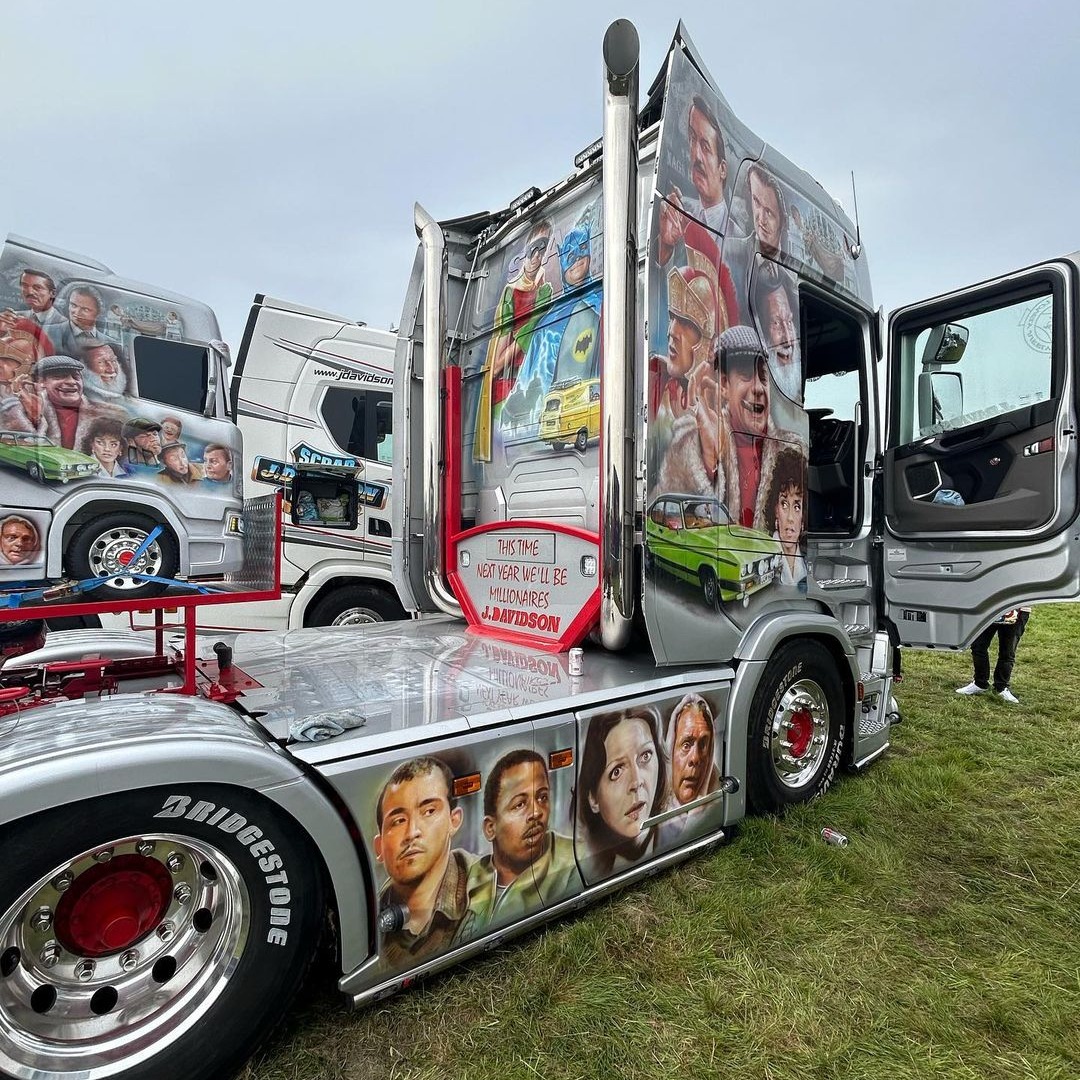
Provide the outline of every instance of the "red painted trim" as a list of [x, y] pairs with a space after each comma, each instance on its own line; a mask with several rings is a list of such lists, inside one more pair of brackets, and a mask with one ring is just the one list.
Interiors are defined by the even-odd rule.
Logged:
[[444, 534], [444, 568], [448, 575], [456, 565], [455, 539], [460, 530], [462, 458], [462, 372], [460, 367], [448, 367], [443, 371], [444, 389], [444, 444], [442, 450], [444, 464], [442, 497]]
[[468, 624], [468, 632], [513, 644], [521, 645], [552, 653], [564, 652], [582, 643], [595, 626], [599, 617], [600, 595], [599, 586], [591, 595], [584, 606], [560, 637], [551, 640], [539, 638], [510, 629], [505, 629], [480, 623], [475, 609], [467, 597], [462, 605]]
[[554, 522], [531, 519], [513, 519], [515, 520], [493, 522], [475, 526], [453, 536], [453, 541], [456, 543], [483, 533], [512, 530], [531, 529], [547, 532], [558, 532], [599, 545], [599, 534], [578, 527]]
[[449, 575], [450, 586], [460, 603], [470, 632], [517, 644], [526, 645], [550, 652], [562, 652], [579, 645], [598, 624], [600, 605], [599, 584], [558, 639], [548, 639], [535, 637], [510, 629], [503, 629], [481, 623], [479, 614], [457, 572], [456, 548], [458, 543], [476, 535], [526, 528], [546, 532], [558, 532], [596, 544], [598, 542], [595, 534], [574, 526], [536, 521], [510, 521], [490, 523], [474, 527], [453, 538], [451, 549], [453, 569]]

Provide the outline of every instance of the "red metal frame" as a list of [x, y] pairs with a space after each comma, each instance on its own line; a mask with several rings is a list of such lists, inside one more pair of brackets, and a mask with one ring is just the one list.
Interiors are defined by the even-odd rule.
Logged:
[[[279, 491], [273, 515], [275, 533], [272, 583], [264, 589], [171, 595], [124, 601], [91, 601], [29, 604], [14, 608], [0, 608], [0, 623], [97, 614], [153, 613], [153, 626], [132, 627], [155, 632], [155, 656], [116, 660], [97, 658], [49, 663], [33, 668], [19, 668], [18, 657], [11, 657], [1, 675], [16, 680], [5, 689], [0, 688], [0, 716], [56, 698], [78, 698], [88, 694], [113, 693], [124, 679], [181, 673], [184, 679], [180, 687], [162, 688], [161, 693], [201, 694], [213, 700], [231, 701], [257, 683], [235, 667], [220, 668], [217, 661], [199, 661], [196, 656], [197, 613], [204, 606], [281, 599], [281, 495]], [[165, 631], [181, 629], [184, 633], [183, 653], [177, 658], [165, 655]], [[181, 620], [165, 622], [167, 612], [183, 613]], [[212, 581], [200, 580], [198, 584], [215, 587]]]

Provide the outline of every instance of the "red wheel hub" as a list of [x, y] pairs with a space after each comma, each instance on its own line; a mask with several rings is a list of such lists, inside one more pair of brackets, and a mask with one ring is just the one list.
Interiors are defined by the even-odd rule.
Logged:
[[810, 745], [813, 734], [813, 720], [810, 711], [804, 707], [793, 711], [789, 723], [788, 737], [791, 744], [791, 752], [794, 757], [802, 757], [807, 751]]
[[69, 952], [88, 957], [99, 957], [126, 949], [158, 925], [170, 905], [173, 889], [170, 873], [158, 860], [136, 854], [124, 854], [93, 866], [80, 875], [62, 896], [57, 906], [54, 926], [57, 938]]
[[133, 561], [134, 552], [125, 550], [119, 553], [116, 560], [123, 566], [127, 566]]

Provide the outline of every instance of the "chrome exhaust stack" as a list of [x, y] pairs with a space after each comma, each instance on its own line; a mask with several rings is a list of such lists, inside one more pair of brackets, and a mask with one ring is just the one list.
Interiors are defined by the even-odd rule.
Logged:
[[617, 20], [608, 27], [603, 44], [605, 79], [602, 170], [604, 235], [602, 402], [601, 424], [603, 456], [601, 546], [601, 599], [600, 628], [603, 645], [610, 650], [623, 649], [629, 641], [634, 611], [634, 530], [635, 486], [633, 470], [633, 414], [636, 343], [638, 167], [638, 83], [639, 39], [635, 27], [627, 20]]
[[425, 529], [423, 545], [425, 584], [435, 605], [446, 614], [462, 618], [462, 609], [449, 588], [444, 561], [446, 525], [442, 509], [442, 475], [443, 429], [441, 380], [441, 363], [446, 334], [446, 309], [445, 288], [447, 260], [443, 231], [437, 222], [417, 203], [414, 208], [414, 224], [424, 252], [423, 305], [423, 410], [422, 414], [423, 450], [423, 472], [422, 483]]

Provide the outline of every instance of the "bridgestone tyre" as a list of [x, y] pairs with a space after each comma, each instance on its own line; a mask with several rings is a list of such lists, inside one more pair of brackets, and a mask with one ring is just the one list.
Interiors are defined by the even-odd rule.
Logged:
[[109, 577], [110, 581], [86, 594], [97, 600], [132, 600], [158, 595], [168, 587], [152, 582], [142, 582], [132, 576], [133, 571], [173, 579], [179, 570], [179, 545], [172, 531], [166, 525], [136, 565], [127, 560], [159, 523], [144, 515], [121, 511], [104, 515], [83, 526], [72, 536], [66, 557], [65, 567], [68, 573], [76, 578]]
[[835, 662], [827, 649], [816, 641], [789, 641], [783, 644], [769, 661], [750, 707], [747, 758], [748, 798], [751, 808], [758, 813], [780, 812], [792, 805], [808, 802], [826, 792], [835, 777], [842, 753], [845, 732], [844, 693]]
[[406, 618], [406, 612], [397, 600], [378, 588], [364, 584], [355, 584], [341, 587], [319, 599], [308, 612], [306, 622], [307, 626], [349, 626], [400, 620]]
[[313, 954], [322, 915], [322, 885], [306, 836], [282, 811], [254, 793], [219, 785], [157, 787], [80, 802], [0, 827], [5, 872], [0, 879], [0, 1076], [21, 1080], [121, 1078], [125, 1080], [218, 1080], [232, 1075], [280, 1019], [299, 986]]

